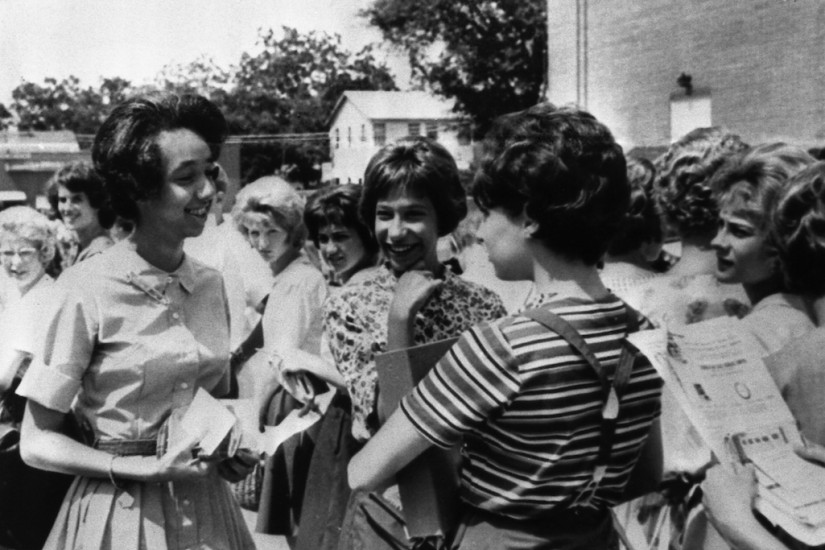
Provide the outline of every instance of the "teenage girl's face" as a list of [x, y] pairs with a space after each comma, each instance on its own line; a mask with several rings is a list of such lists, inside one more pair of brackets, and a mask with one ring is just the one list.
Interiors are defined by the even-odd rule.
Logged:
[[385, 259], [389, 262], [391, 269], [398, 275], [410, 270], [423, 270], [435, 273], [440, 268], [437, 256], [438, 226], [435, 208], [429, 198], [412, 195], [397, 189], [376, 202], [374, 229], [377, 241]]
[[91, 206], [85, 193], [81, 192], [74, 193], [61, 184], [58, 188], [58, 197], [57, 208], [61, 218], [67, 226], [79, 232], [98, 225], [97, 210]]
[[485, 213], [477, 235], [484, 245], [497, 277], [503, 280], [515, 281], [520, 280], [531, 280], [533, 276], [533, 269], [532, 256], [527, 246], [527, 232], [523, 217], [511, 217], [502, 208], [493, 208]]
[[756, 226], [752, 221], [728, 208], [723, 208], [720, 214], [718, 231], [711, 244], [717, 255], [716, 277], [720, 282], [729, 283], [753, 284], [766, 281], [777, 273], [776, 257], [766, 242], [767, 235]]
[[257, 212], [247, 214], [244, 219], [243, 224], [246, 230], [246, 237], [250, 244], [270, 266], [277, 263], [282, 257], [295, 250], [289, 242], [288, 232], [277, 224], [271, 215]]
[[323, 259], [333, 270], [341, 281], [346, 281], [369, 261], [368, 254], [362, 240], [355, 229], [339, 224], [330, 224], [320, 228], [318, 234], [319, 251]]
[[212, 158], [211, 152], [205, 140], [187, 128], [161, 132], [156, 139], [160, 151], [163, 164], [164, 180], [159, 197], [146, 200], [138, 201], [140, 220], [136, 231], [144, 231], [150, 229], [156, 234], [173, 242], [181, 242], [186, 238], [200, 235], [203, 231], [216, 189], [214, 181], [217, 175], [217, 167]]

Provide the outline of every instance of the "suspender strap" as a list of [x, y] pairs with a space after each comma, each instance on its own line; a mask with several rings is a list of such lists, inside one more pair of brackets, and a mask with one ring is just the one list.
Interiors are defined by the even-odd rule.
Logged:
[[[605, 475], [613, 444], [620, 405], [620, 401], [630, 377], [635, 357], [627, 348], [623, 347], [612, 381], [579, 332], [568, 322], [545, 308], [535, 308], [522, 313], [522, 315], [536, 321], [560, 336], [583, 357], [596, 374], [600, 382], [604, 402], [601, 413], [602, 417], [600, 428], [600, 444], [592, 479], [581, 493], [576, 497], [574, 504], [585, 503], [589, 501]], [[627, 322], [628, 332], [634, 332], [639, 327], [635, 313], [628, 307], [628, 318]]]

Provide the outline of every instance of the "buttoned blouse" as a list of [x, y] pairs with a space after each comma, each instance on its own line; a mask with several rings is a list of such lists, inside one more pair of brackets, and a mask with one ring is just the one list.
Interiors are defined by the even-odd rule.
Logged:
[[97, 439], [143, 439], [155, 437], [160, 426], [172, 409], [188, 405], [199, 386], [220, 396], [228, 386], [228, 314], [222, 280], [218, 272], [186, 256], [178, 269], [169, 274], [153, 266], [139, 256], [128, 241], [122, 241], [105, 253], [97, 255], [65, 271], [55, 285], [54, 297], [43, 318], [39, 346], [18, 393], [50, 409], [68, 413], [76, 396], [75, 411], [89, 423]]

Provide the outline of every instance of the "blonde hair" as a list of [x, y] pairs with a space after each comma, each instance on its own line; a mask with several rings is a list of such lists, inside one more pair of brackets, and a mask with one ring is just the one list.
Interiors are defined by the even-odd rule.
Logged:
[[43, 214], [28, 206], [14, 206], [0, 212], [0, 241], [9, 238], [21, 238], [33, 243], [39, 251], [41, 263], [46, 265], [54, 258], [56, 246], [56, 234], [52, 222]]
[[249, 220], [250, 214], [263, 214], [271, 218], [274, 223], [288, 234], [290, 244], [296, 248], [301, 248], [306, 240], [307, 232], [303, 219], [305, 201], [294, 187], [285, 180], [277, 176], [265, 176], [245, 186], [236, 196], [236, 202], [232, 212], [232, 218], [238, 230], [246, 237], [248, 233], [244, 222]]

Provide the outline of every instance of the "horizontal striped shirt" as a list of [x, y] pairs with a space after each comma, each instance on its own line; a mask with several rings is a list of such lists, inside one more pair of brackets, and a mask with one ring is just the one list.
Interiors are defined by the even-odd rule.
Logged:
[[[472, 506], [517, 519], [537, 518], [560, 504], [568, 505], [591, 479], [599, 447], [603, 395], [599, 379], [592, 367], [561, 336], [532, 320], [519, 315], [477, 326], [462, 335], [458, 342], [402, 402], [402, 409], [421, 435], [439, 447], [448, 447], [462, 442], [461, 497]], [[623, 397], [607, 473], [588, 505], [599, 509], [618, 501], [654, 419], [659, 415], [661, 381], [648, 361], [638, 358]], [[612, 295], [601, 301], [572, 299], [549, 301], [540, 305], [565, 319], [579, 332], [612, 379], [627, 333], [629, 311], [621, 300]], [[642, 329], [650, 326], [642, 319]]]

